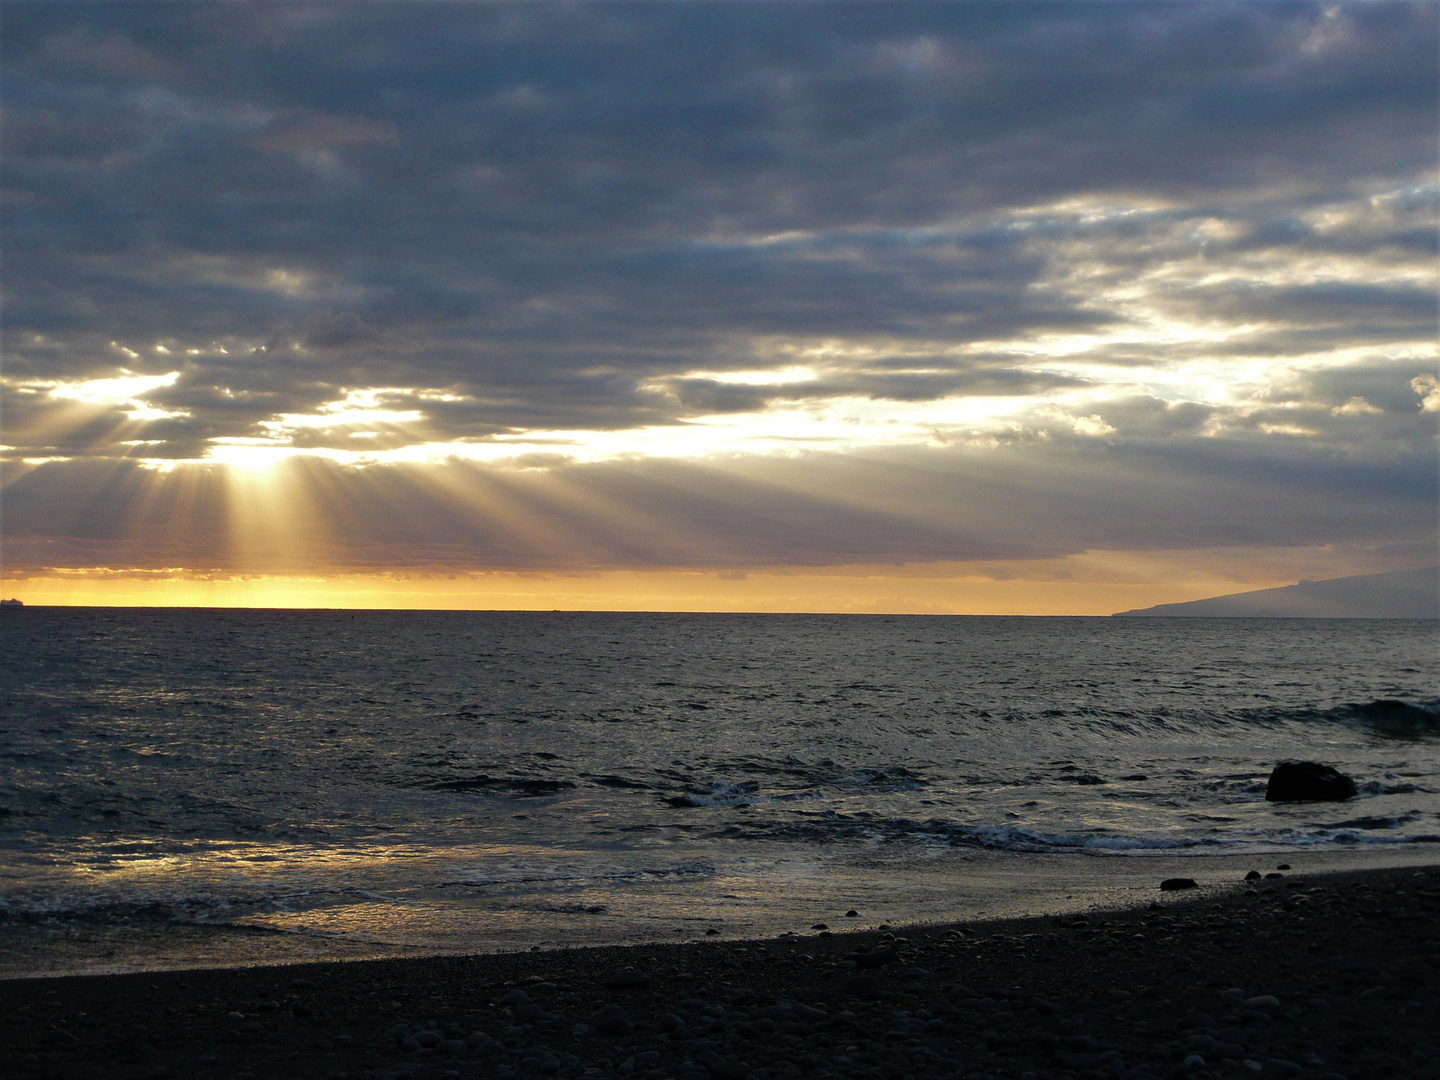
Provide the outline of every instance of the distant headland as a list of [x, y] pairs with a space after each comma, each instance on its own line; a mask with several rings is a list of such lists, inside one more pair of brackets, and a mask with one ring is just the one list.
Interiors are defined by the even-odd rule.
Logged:
[[23, 607], [23, 601], [11, 598], [13, 599], [0, 599], [0, 607]]
[[1432, 566], [1418, 569], [1354, 576], [1321, 581], [1304, 580], [1290, 586], [1234, 594], [1183, 603], [1166, 604], [1116, 613], [1114, 617], [1223, 617], [1440, 619], [1440, 567]]

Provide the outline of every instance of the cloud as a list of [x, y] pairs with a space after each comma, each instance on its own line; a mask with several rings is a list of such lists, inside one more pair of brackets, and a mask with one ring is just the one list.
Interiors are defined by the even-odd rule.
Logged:
[[[45, 536], [62, 546], [97, 529], [117, 544], [185, 490], [196, 507], [194, 557], [223, 560], [242, 505], [222, 466], [297, 456], [280, 471], [312, 521], [293, 558], [376, 561], [434, 549], [463, 562], [723, 566], [1054, 554], [1098, 543], [1304, 543], [1421, 528], [1434, 451], [1436, 9], [1428, 4], [1100, 5], [285, 5], [23, 5], [7, 13], [4, 147], [7, 284], [3, 447], [7, 559]], [[65, 388], [140, 379], [106, 400]], [[881, 461], [905, 504], [866, 487]], [[1365, 475], [1395, 502], [1387, 511], [1346, 478]], [[1153, 495], [1154, 505], [1118, 504], [1112, 485]], [[952, 504], [974, 518], [964, 528], [931, 512]], [[1063, 498], [1038, 478], [1072, 476]], [[504, 523], [475, 509], [495, 498]], [[400, 515], [398, 533], [368, 519]]]

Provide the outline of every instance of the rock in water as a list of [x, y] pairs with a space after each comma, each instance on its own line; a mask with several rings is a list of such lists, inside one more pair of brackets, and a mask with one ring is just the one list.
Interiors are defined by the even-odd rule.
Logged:
[[1282, 761], [1273, 769], [1267, 784], [1266, 801], [1342, 801], [1355, 796], [1358, 792], [1354, 781], [1330, 766], [1315, 762], [1303, 761]]

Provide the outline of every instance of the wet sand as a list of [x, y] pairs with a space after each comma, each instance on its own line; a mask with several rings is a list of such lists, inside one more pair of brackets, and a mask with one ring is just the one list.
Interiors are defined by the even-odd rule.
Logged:
[[831, 927], [779, 938], [110, 975], [0, 981], [0, 1073], [7, 1076], [146, 1077], [530, 1077], [719, 1080], [939, 1078], [1296, 1076], [1363, 1078], [1440, 1076], [1435, 1017], [1440, 1016], [1440, 867], [1412, 866], [1337, 872], [1284, 872], [1240, 888], [1233, 878], [1201, 889], [1160, 892], [1156, 873], [1127, 906], [1057, 916], [845, 931], [845, 916], [827, 919]]
[[[916, 925], [1060, 915], [1149, 904], [1159, 880], [1177, 876], [1193, 878], [1207, 894], [1221, 895], [1239, 888], [1246, 870], [1288, 860], [1299, 874], [1431, 865], [1440, 861], [1440, 845], [1412, 844], [1323, 849], [1267, 855], [1146, 855], [1032, 854], [970, 848], [896, 849], [892, 845], [828, 862], [781, 862], [768, 873], [751, 865], [745, 874], [723, 872], [703, 879], [629, 883], [625, 892], [608, 897], [603, 915], [537, 905], [533, 896], [479, 895], [399, 905], [360, 928], [340, 910], [330, 925], [308, 914], [258, 914], [215, 924], [176, 922], [164, 911], [118, 912], [75, 920], [0, 918], [0, 980], [40, 975], [97, 974], [528, 951], [537, 944], [543, 949], [705, 940], [709, 930], [728, 940], [773, 938], [788, 932], [807, 933], [814, 922], [839, 920], [847, 930], [872, 930], [883, 924]], [[853, 907], [859, 917], [842, 918]]]

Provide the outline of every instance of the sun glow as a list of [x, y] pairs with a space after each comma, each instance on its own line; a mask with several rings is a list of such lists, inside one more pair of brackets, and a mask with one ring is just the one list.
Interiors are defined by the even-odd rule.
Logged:
[[189, 416], [186, 410], [168, 410], [151, 405], [143, 399], [151, 391], [175, 385], [181, 374], [178, 370], [154, 376], [136, 375], [126, 369], [121, 369], [121, 374], [115, 377], [72, 381], [31, 383], [25, 389], [44, 389], [52, 399], [88, 405], [123, 409], [130, 420], [143, 422]]
[[[146, 571], [95, 568], [12, 577], [2, 585], [5, 595], [20, 595], [28, 604], [387, 609], [691, 611], [1066, 615], [1101, 615], [1161, 603], [1182, 602], [1225, 593], [1280, 586], [1314, 574], [1317, 558], [1330, 570], [1338, 566], [1332, 552], [1308, 549], [1212, 549], [1177, 552], [1092, 551], [1057, 559], [803, 568], [752, 567], [742, 571], [665, 569], [576, 572], [451, 571], [423, 567], [383, 572], [337, 570], [325, 573], [242, 573], [170, 569]], [[1356, 560], [1360, 572], [1373, 567]]]

